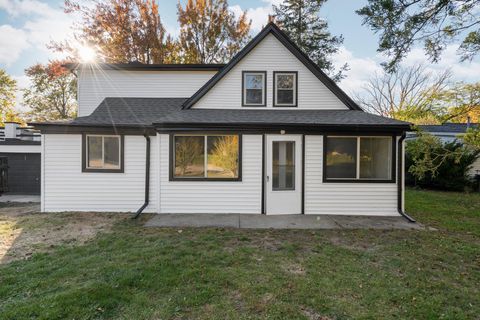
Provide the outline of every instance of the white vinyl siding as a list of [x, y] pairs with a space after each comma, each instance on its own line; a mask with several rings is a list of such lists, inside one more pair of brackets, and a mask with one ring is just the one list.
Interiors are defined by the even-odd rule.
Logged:
[[474, 176], [478, 174], [480, 174], [480, 156], [472, 165], [468, 173], [469, 175]]
[[160, 172], [160, 213], [242, 213], [261, 214], [262, 186], [262, 135], [243, 135], [242, 140], [242, 181], [169, 181], [169, 154], [170, 150], [169, 143], [169, 135], [163, 134], [159, 134], [159, 140], [160, 160], [158, 165]]
[[78, 72], [78, 101], [79, 107], [78, 116], [86, 116], [92, 113], [99, 104], [107, 97], [138, 97], [189, 98], [206, 82], [217, 72], [213, 71], [141, 71], [86, 69], [80, 69]]
[[[145, 169], [145, 149], [146, 145], [144, 136], [125, 136], [125, 173], [104, 173], [82, 172], [82, 136], [74, 134], [44, 134], [43, 138], [42, 179], [42, 210], [47, 212], [72, 211], [135, 212], [144, 203]], [[158, 162], [156, 137], [151, 137], [150, 203], [144, 212], [157, 212], [157, 181], [158, 173], [156, 163]]]
[[398, 216], [397, 205], [397, 183], [323, 183], [322, 179], [323, 161], [323, 136], [319, 136], [306, 135], [305, 141], [305, 214], [375, 215]]
[[0, 145], [0, 153], [41, 153], [41, 145]]
[[[260, 43], [231, 70], [204, 96], [191, 108], [210, 108], [214, 109], [237, 108], [261, 108], [259, 107], [242, 107], [242, 71], [257, 70], [267, 71], [267, 83], [266, 88], [267, 104], [267, 108], [272, 107], [273, 103], [273, 71], [298, 71], [298, 109], [348, 109], [320, 80], [281, 43], [274, 36], [270, 34]], [[290, 107], [284, 107], [281, 109], [287, 109]]]

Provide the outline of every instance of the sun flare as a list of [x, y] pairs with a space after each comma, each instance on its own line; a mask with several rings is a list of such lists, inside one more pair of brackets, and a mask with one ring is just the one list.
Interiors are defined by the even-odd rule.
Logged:
[[77, 50], [81, 62], [86, 63], [92, 63], [96, 61], [97, 55], [96, 51], [91, 47], [87, 46], [79, 46]]

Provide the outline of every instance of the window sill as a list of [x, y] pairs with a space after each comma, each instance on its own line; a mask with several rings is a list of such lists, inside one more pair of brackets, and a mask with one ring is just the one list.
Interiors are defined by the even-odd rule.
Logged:
[[124, 173], [124, 170], [122, 169], [95, 169], [83, 168], [82, 172], [89, 173]]
[[298, 108], [298, 105], [296, 104], [292, 105], [273, 105], [273, 107], [278, 108]]
[[172, 177], [174, 178], [170, 178], [169, 181], [174, 181], [197, 182], [240, 182], [243, 180], [240, 178], [180, 178]]
[[372, 179], [323, 179], [323, 183], [395, 183], [397, 182], [393, 179], [388, 180]]

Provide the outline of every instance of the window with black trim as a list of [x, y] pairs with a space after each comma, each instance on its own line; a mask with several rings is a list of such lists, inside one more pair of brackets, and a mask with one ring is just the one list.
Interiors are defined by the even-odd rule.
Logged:
[[173, 158], [171, 164], [172, 178], [176, 180], [240, 180], [241, 151], [241, 135], [227, 135], [219, 134], [217, 135], [174, 135], [172, 143], [173, 147], [172, 154]]
[[119, 135], [109, 135], [89, 134], [85, 134], [82, 139], [83, 155], [82, 168], [84, 172], [123, 172], [123, 136]]
[[324, 167], [325, 171], [324, 176], [326, 181], [376, 181], [393, 182], [394, 178], [394, 161], [393, 161], [395, 149], [394, 138], [390, 136], [368, 136], [363, 137], [349, 136], [329, 136], [325, 138]]
[[273, 98], [274, 106], [283, 107], [293, 107], [297, 106], [297, 72], [274, 72], [274, 91], [273, 89], [274, 94]]
[[242, 106], [266, 106], [266, 71], [245, 71], [241, 74], [243, 75], [242, 84]]

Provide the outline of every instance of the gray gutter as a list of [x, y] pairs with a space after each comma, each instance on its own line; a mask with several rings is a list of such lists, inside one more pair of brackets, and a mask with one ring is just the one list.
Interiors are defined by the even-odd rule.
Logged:
[[397, 204], [397, 209], [399, 214], [406, 218], [409, 222], [414, 223], [417, 221], [414, 219], [405, 212], [402, 207], [402, 196], [404, 191], [403, 188], [403, 150], [402, 146], [404, 141], [406, 137], [406, 133], [403, 133], [398, 142], [398, 171], [397, 175], [398, 179], [398, 183]]
[[145, 132], [144, 136], [146, 140], [146, 152], [145, 183], [145, 198], [144, 203], [137, 211], [133, 219], [137, 219], [143, 212], [144, 209], [148, 206], [149, 202], [150, 180], [150, 145], [151, 143], [149, 135]]

